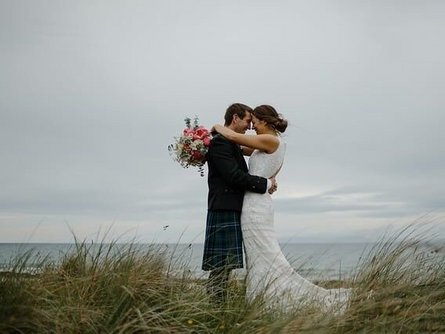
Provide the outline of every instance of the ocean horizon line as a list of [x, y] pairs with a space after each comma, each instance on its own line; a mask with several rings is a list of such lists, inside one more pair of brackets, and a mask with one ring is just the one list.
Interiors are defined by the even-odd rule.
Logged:
[[[89, 240], [90, 241], [67, 242], [56, 242], [52, 241], [48, 242], [44, 241], [22, 242], [9, 242], [11, 241], [3, 242], [0, 241], [0, 245], [5, 245], [24, 244], [28, 245], [33, 244], [41, 245], [43, 244], [66, 245], [72, 245], [86, 243], [90, 244], [121, 245], [127, 245], [132, 244], [139, 245], [137, 244], [146, 245], [172, 245], [176, 244], [181, 245], [186, 245], [190, 244], [195, 245], [204, 245], [204, 242], [140, 242], [100, 242]], [[290, 241], [279, 241], [280, 244], [372, 244], [379, 243], [379, 241]]]

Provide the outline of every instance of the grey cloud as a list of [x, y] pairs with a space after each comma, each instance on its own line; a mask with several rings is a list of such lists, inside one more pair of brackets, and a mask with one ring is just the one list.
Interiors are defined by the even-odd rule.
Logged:
[[394, 218], [394, 217], [419, 216], [428, 213], [435, 212], [439, 214], [444, 212], [445, 204], [444, 200], [445, 196], [445, 191], [440, 186], [423, 188], [417, 184], [411, 187], [407, 186], [393, 185], [391, 188], [386, 185], [368, 185], [344, 187], [315, 195], [295, 198], [279, 198], [275, 200], [277, 211], [299, 215], [311, 213], [315, 214], [331, 212], [343, 213], [354, 212], [357, 217]]
[[91, 215], [97, 218], [119, 214], [129, 220], [177, 221], [203, 230], [206, 206], [206, 180], [199, 177], [196, 171], [183, 169], [173, 162], [166, 149], [183, 127], [183, 117], [198, 115], [206, 127], [221, 121], [225, 108], [235, 100], [253, 105], [266, 103], [274, 105], [290, 122], [284, 137], [288, 144], [286, 160], [278, 181], [288, 189], [312, 189], [296, 198], [276, 198], [276, 211], [288, 217], [283, 224], [291, 226], [296, 217], [307, 214], [323, 223], [324, 214], [381, 220], [444, 211], [445, 174], [444, 90], [445, 28], [442, 17], [445, 4], [441, 1], [404, 1], [368, 1], [357, 3], [344, 1], [210, 2], [151, 1], [147, 2], [63, 1], [50, 4], [17, 0], [2, 2], [0, 13], [0, 218], [13, 214]]

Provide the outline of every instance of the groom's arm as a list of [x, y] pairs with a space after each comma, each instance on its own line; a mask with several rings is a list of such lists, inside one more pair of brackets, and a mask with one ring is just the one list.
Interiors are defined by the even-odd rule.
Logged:
[[245, 190], [258, 193], [265, 193], [268, 189], [269, 181], [265, 178], [248, 174], [240, 168], [236, 159], [233, 153], [233, 149], [231, 143], [219, 136], [212, 140], [212, 159], [218, 172], [227, 184], [232, 188]]

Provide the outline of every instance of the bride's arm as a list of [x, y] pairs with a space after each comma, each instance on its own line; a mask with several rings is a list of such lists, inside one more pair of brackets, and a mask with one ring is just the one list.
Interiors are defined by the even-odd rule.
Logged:
[[221, 125], [217, 124], [213, 126], [213, 129], [231, 141], [239, 144], [245, 146], [249, 147], [253, 149], [258, 149], [264, 151], [268, 153], [272, 153], [278, 148], [279, 142], [277, 137], [270, 134], [250, 135], [241, 134]]

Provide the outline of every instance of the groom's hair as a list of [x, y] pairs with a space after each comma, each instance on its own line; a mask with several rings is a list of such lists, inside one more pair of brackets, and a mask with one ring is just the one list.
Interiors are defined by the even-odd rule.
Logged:
[[252, 112], [253, 110], [249, 106], [239, 103], [235, 103], [231, 105], [227, 108], [227, 109], [224, 117], [226, 126], [230, 125], [232, 121], [235, 114], [242, 119], [246, 116], [246, 112]]

